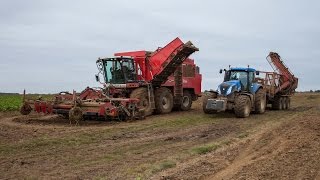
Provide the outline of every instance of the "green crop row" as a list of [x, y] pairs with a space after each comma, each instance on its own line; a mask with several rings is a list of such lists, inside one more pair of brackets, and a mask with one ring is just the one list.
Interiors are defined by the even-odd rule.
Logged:
[[[19, 110], [22, 104], [22, 95], [16, 94], [0, 94], [0, 112], [3, 111], [14, 111]], [[40, 95], [38, 94], [29, 94], [25, 97], [28, 99], [37, 99]], [[45, 95], [41, 95], [41, 96], [43, 100], [49, 100], [53, 98], [53, 95], [47, 94]]]
[[0, 95], [0, 111], [12, 111], [19, 110], [20, 107], [22, 102], [22, 96], [17, 94], [12, 94], [14, 95]]

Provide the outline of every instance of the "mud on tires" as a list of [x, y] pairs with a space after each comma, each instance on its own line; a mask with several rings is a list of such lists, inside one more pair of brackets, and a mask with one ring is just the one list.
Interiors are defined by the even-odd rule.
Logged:
[[173, 105], [173, 96], [171, 92], [168, 88], [164, 87], [161, 87], [155, 90], [155, 101], [156, 113], [161, 114], [170, 113], [172, 111]]
[[180, 109], [183, 111], [187, 111], [191, 109], [192, 103], [192, 96], [190, 92], [188, 91], [184, 91], [183, 95]]
[[203, 112], [207, 114], [213, 114], [218, 112], [215, 110], [207, 109], [206, 107], [208, 99], [212, 99], [217, 98], [217, 93], [208, 92], [204, 94], [203, 97], [202, 104]]
[[235, 100], [235, 106], [234, 110], [236, 115], [236, 117], [243, 118], [245, 118], [249, 116], [251, 111], [251, 104], [250, 97], [249, 97], [246, 95], [239, 95]]
[[140, 100], [138, 104], [138, 106], [140, 109], [140, 110], [144, 112], [144, 116], [147, 116], [152, 115], [153, 111], [152, 105], [151, 105], [149, 101], [148, 92], [147, 88], [143, 87], [141, 87], [132, 91], [130, 95], [130, 98], [135, 98]]
[[275, 110], [280, 110], [281, 108], [281, 104], [280, 97], [275, 97], [275, 98], [272, 104], [272, 109]]
[[83, 119], [83, 112], [81, 108], [79, 107], [72, 107], [74, 108], [70, 109], [69, 114], [69, 120], [71, 125], [73, 121], [74, 122], [75, 122], [76, 125], [79, 125], [80, 121], [84, 120]]
[[23, 104], [20, 108], [20, 113], [23, 115], [27, 115], [31, 113], [32, 109], [30, 105], [26, 102], [24, 103]]
[[263, 89], [259, 89], [256, 93], [255, 98], [255, 103], [254, 101], [255, 105], [254, 103], [255, 107], [255, 113], [258, 114], [263, 114], [265, 112], [266, 106], [266, 94], [264, 90]]

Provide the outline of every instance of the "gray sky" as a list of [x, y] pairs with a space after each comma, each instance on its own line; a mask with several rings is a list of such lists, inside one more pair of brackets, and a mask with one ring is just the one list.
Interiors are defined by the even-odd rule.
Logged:
[[112, 56], [114, 52], [133, 50], [154, 50], [159, 46], [163, 46], [178, 36], [184, 41], [190, 40], [201, 50], [192, 56], [200, 67], [203, 77], [203, 89], [216, 89], [223, 77], [218, 72], [220, 68], [226, 68], [229, 64], [233, 66], [250, 66], [260, 70], [272, 70], [265, 59], [269, 51], [276, 51], [282, 56], [288, 66], [299, 79], [299, 90], [320, 89], [320, 81], [317, 75], [320, 70], [320, 10], [320, 1], [312, 0], [307, 1], [283, 0], [228, 0], [222, 1], [204, 0], [200, 1], [188, 0], [163, 0], [159, 1], [143, 0], [74, 1], [56, 0], [47, 1], [43, 0], [1, 0], [0, 5], [0, 92], [21, 92], [24, 88], [33, 93], [53, 93], [64, 90], [82, 90], [87, 86], [99, 86], [95, 81], [94, 75], [97, 71], [95, 62], [98, 57], [105, 57]]

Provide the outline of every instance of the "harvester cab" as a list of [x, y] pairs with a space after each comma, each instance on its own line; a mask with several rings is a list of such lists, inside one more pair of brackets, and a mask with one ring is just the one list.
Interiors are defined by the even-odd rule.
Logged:
[[100, 59], [100, 58], [96, 61], [99, 72], [97, 76], [96, 77], [97, 81], [100, 81], [99, 74], [102, 74], [105, 83], [108, 84], [124, 84], [132, 82], [136, 82], [137, 79], [135, 66], [134, 59], [125, 57], [116, 57], [114, 58], [108, 58]]

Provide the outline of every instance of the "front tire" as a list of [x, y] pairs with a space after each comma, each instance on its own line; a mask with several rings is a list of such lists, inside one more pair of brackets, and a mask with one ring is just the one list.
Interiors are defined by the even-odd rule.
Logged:
[[249, 97], [245, 95], [239, 95], [235, 100], [235, 111], [234, 109], [236, 116], [236, 117], [241, 118], [245, 118], [249, 116], [251, 111], [251, 101]]
[[259, 114], [263, 114], [265, 112], [266, 106], [266, 94], [264, 90], [263, 89], [259, 89], [256, 93], [255, 98], [255, 113]]
[[148, 93], [148, 89], [144, 87], [140, 87], [132, 91], [130, 95], [130, 98], [134, 98], [139, 99], [139, 101], [138, 106], [140, 110], [144, 112], [144, 116], [147, 116], [152, 115], [153, 111], [153, 109], [151, 103], [149, 102]]
[[173, 105], [173, 96], [171, 92], [168, 88], [164, 87], [161, 87], [155, 90], [155, 101], [156, 111], [158, 114], [162, 114], [169, 113], [172, 111]]

